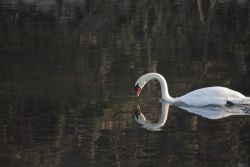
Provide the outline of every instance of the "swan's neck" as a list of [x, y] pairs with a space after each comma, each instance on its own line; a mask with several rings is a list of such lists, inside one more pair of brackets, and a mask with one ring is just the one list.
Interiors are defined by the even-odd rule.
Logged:
[[164, 77], [158, 74], [156, 74], [155, 76], [154, 74], [154, 79], [158, 80], [160, 84], [162, 96], [162, 100], [163, 99], [168, 102], [172, 103], [174, 102], [174, 98], [173, 98], [169, 95], [168, 86], [166, 81]]

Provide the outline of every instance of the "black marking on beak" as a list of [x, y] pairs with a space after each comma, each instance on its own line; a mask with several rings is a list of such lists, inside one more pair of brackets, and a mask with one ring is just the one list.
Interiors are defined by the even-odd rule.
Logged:
[[136, 95], [139, 96], [140, 95], [141, 89], [138, 84], [135, 86]]

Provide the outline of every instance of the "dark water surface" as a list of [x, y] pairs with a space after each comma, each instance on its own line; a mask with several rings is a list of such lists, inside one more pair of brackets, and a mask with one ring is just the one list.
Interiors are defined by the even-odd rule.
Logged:
[[175, 97], [204, 86], [219, 85], [228, 87], [241, 92], [246, 95], [250, 95], [250, 2], [246, 0], [206, 0], [174, 1], [166, 0], [162, 1], [126, 0], [115, 1], [81, 0], [0, 0], [0, 166], [21, 167], [29, 167], [40, 166], [48, 167], [61, 166], [69, 167], [88, 166], [142, 166], [181, 166], [250, 167], [250, 116], [233, 116], [217, 120], [210, 120], [187, 112], [176, 107], [170, 106], [168, 119], [162, 131], [156, 132], [147, 131], [139, 126], [135, 121], [133, 115], [139, 102], [142, 109], [150, 120], [157, 120], [161, 106], [159, 102], [160, 90], [158, 83], [153, 82], [143, 90], [142, 98], [136, 99], [134, 89], [134, 82], [141, 75], [147, 72], [158, 72], [164, 75], [168, 81], [170, 94]]

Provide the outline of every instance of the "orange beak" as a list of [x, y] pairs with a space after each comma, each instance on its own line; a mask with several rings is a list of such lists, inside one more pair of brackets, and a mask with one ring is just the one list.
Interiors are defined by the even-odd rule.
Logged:
[[142, 89], [137, 85], [135, 87], [136, 95], [139, 96]]

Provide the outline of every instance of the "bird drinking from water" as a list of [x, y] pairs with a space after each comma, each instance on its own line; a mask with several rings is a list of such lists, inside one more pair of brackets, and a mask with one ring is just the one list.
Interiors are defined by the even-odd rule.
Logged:
[[157, 73], [148, 73], [144, 75], [143, 75], [137, 80], [135, 84], [135, 88], [137, 96], [139, 96], [144, 86], [151, 80], [157, 80], [160, 84], [161, 88], [162, 100], [171, 104], [181, 106], [198, 106], [198, 107], [210, 105], [216, 105], [221, 106], [229, 104], [232, 105], [250, 105], [250, 97], [245, 96], [239, 92], [232, 90], [228, 88], [219, 86], [207, 87], [195, 90], [188, 93], [182, 96], [174, 98], [169, 95], [169, 92], [167, 83], [164, 77], [161, 75]]

